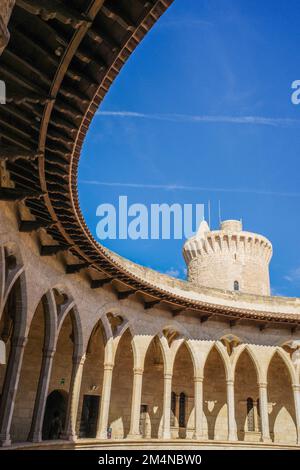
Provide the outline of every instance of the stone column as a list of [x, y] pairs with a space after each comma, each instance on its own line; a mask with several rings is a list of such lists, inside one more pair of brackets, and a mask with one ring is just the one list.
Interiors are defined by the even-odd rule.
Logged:
[[133, 373], [134, 373], [133, 378], [132, 405], [131, 403], [131, 418], [130, 429], [129, 433], [127, 437], [129, 439], [134, 439], [141, 438], [140, 429], [139, 430], [140, 420], [140, 414], [141, 402], [142, 390], [143, 368], [134, 368]]
[[292, 385], [293, 390], [295, 407], [296, 425], [297, 429], [297, 444], [300, 444], [300, 385], [296, 384], [295, 384]]
[[203, 377], [194, 377], [194, 392], [195, 398], [194, 398], [195, 420], [195, 429], [194, 433], [193, 438], [199, 440], [203, 438]]
[[42, 362], [39, 379], [34, 408], [32, 422], [28, 440], [34, 442], [42, 442], [42, 433], [44, 416], [48, 393], [49, 385], [51, 374], [55, 350], [48, 350], [43, 353], [43, 357]]
[[271, 442], [269, 428], [268, 406], [267, 387], [267, 383], [260, 383], [258, 384], [259, 388], [259, 406], [260, 410], [261, 428], [261, 440], [264, 442]]
[[227, 385], [227, 405], [228, 427], [228, 440], [231, 441], [237, 441], [237, 433], [235, 417], [235, 410], [234, 389], [234, 381], [232, 380], [228, 380], [226, 381]]
[[171, 402], [172, 380], [172, 374], [170, 373], [165, 373], [164, 376], [164, 386], [163, 409], [163, 420], [162, 439], [170, 439], [171, 437], [170, 427], [171, 409]]
[[97, 430], [96, 439], [107, 439], [107, 429], [108, 425], [109, 413], [111, 394], [111, 390], [113, 370], [114, 364], [110, 363], [104, 364], [104, 369], [102, 391], [101, 402], [100, 406], [98, 423]]
[[2, 447], [11, 445], [10, 431], [14, 408], [17, 391], [20, 377], [21, 369], [25, 347], [27, 341], [26, 337], [12, 338], [11, 352], [10, 353], [2, 395], [0, 411], [0, 444]]
[[78, 408], [80, 394], [82, 375], [83, 371], [83, 367], [85, 360], [85, 355], [78, 357], [73, 357], [73, 362], [71, 379], [70, 383], [68, 403], [66, 419], [65, 428], [63, 435], [63, 438], [72, 441], [76, 441], [77, 437], [76, 432], [76, 424]]

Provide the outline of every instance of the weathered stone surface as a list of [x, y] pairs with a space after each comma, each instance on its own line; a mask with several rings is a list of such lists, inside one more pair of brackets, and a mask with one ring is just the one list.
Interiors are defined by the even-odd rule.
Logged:
[[199, 287], [203, 286], [231, 291], [237, 291], [250, 294], [270, 296], [269, 264], [272, 254], [272, 244], [264, 237], [254, 233], [242, 231], [242, 222], [234, 220], [229, 220], [221, 223], [220, 230], [211, 231], [206, 222], [202, 222], [197, 234], [185, 243], [183, 252], [188, 268], [188, 280], [194, 285]]
[[15, 0], [3, 0], [1, 1], [0, 10], [0, 56], [9, 41], [10, 36], [8, 28], [8, 24], [11, 14], [13, 8], [15, 3]]
[[[14, 281], [9, 302], [15, 299], [16, 304], [7, 303], [5, 289], [1, 291], [0, 340], [5, 342], [6, 364], [0, 365], [0, 395], [4, 388], [12, 347], [12, 326], [9, 314], [17, 308], [17, 315], [14, 320], [16, 331], [28, 338], [18, 371], [10, 385], [17, 393], [10, 408], [13, 417], [1, 429], [2, 444], [26, 440], [31, 428], [44, 354], [51, 359], [51, 372], [48, 385], [39, 398], [40, 406], [47, 406], [47, 397], [57, 390], [67, 401], [80, 390], [78, 409], [72, 411], [72, 419], [76, 424], [76, 434], [83, 437], [87, 431], [82, 422], [85, 412], [83, 405], [85, 395], [99, 397], [94, 419], [100, 416], [100, 407], [105, 405], [108, 416], [107, 426], [112, 430], [112, 439], [125, 439], [131, 429], [132, 397], [139, 396], [134, 387], [134, 372], [142, 375], [140, 428], [141, 439], [163, 438], [165, 385], [171, 379], [173, 400], [169, 397], [172, 408], [170, 415], [170, 437], [193, 439], [195, 432], [195, 404], [200, 400], [202, 413], [197, 437], [206, 442], [213, 439], [217, 443], [223, 443], [229, 438], [228, 409], [232, 410], [231, 422], [235, 423], [238, 440], [260, 446], [261, 435], [259, 387], [266, 387], [267, 397], [264, 409], [272, 442], [295, 445], [299, 440], [299, 385], [298, 362], [294, 360], [299, 344], [299, 333], [273, 324], [262, 330], [254, 322], [232, 323], [218, 317], [201, 323], [195, 315], [184, 312], [174, 317], [166, 308], [154, 308], [148, 311], [133, 296], [119, 301], [114, 290], [109, 284], [99, 289], [91, 289], [83, 272], [67, 276], [60, 261], [61, 255], [41, 257], [39, 253], [39, 242], [36, 233], [19, 233], [14, 205], [1, 203], [0, 220], [0, 253], [2, 285], [6, 285], [12, 268], [18, 273], [20, 282]], [[297, 308], [297, 300], [246, 295], [241, 293], [237, 304], [255, 308], [258, 302], [261, 308], [271, 308], [278, 313]], [[177, 289], [188, 284], [188, 294], [196, 296], [214, 295], [215, 302], [232, 302], [230, 295], [213, 289], [194, 290], [191, 284], [174, 281]], [[72, 364], [84, 357], [82, 381], [76, 384], [77, 390], [71, 392]], [[250, 397], [253, 401], [253, 427], [248, 416], [247, 401]], [[112, 374], [112, 383], [104, 378], [104, 368]], [[234, 391], [228, 408], [228, 387]], [[104, 430], [99, 422], [97, 428]], [[195, 395], [195, 381], [198, 391]], [[20, 337], [20, 345], [25, 344]], [[101, 403], [103, 394], [106, 400]]]

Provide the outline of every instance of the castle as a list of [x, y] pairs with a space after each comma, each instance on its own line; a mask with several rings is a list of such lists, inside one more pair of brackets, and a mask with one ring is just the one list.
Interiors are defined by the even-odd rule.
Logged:
[[297, 449], [300, 443], [300, 299], [270, 296], [269, 265], [272, 254], [272, 244], [263, 236], [244, 231], [240, 221], [223, 221], [219, 230], [212, 231], [205, 221], [200, 225], [198, 233], [184, 244], [183, 251], [188, 270], [188, 280], [182, 281], [130, 262], [96, 243], [88, 229], [79, 208], [77, 189], [77, 171], [80, 152], [89, 124], [118, 72], [147, 32], [169, 5], [171, 0], [131, 1], [124, 8], [112, 7], [112, 2], [77, 0], [71, 9], [68, 1], [40, 6], [36, 2], [3, 0], [0, 9], [0, 72], [7, 85], [6, 105], [0, 105], [0, 179], [0, 443], [3, 448], [114, 448], [185, 449], [275, 448]]

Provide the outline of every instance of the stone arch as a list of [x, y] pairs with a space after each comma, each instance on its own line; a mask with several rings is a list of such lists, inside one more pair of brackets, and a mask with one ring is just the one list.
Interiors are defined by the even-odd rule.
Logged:
[[[171, 437], [192, 438], [194, 431], [195, 414], [194, 379], [195, 367], [193, 355], [186, 341], [182, 341], [175, 353], [173, 363], [173, 368], [172, 391], [176, 399], [176, 409], [171, 414]], [[185, 398], [184, 403], [181, 403], [180, 399], [183, 395]]]
[[271, 439], [276, 443], [287, 443], [291, 444], [297, 442], [295, 407], [292, 386], [295, 374], [291, 373], [291, 369], [289, 366], [288, 354], [280, 350], [282, 349], [277, 347], [269, 362], [267, 375], [268, 385], [269, 419]]
[[39, 405], [38, 400], [38, 385], [43, 379], [45, 372], [43, 365], [43, 357], [53, 351], [55, 346], [57, 325], [56, 305], [52, 290], [42, 296], [27, 327], [28, 331], [26, 344], [23, 359], [13, 418], [12, 421], [12, 439], [18, 441], [25, 441], [30, 431], [30, 427], [35, 409]]
[[257, 383], [262, 382], [263, 382], [263, 375], [259, 361], [255, 352], [251, 347], [251, 345], [247, 344], [240, 344], [236, 349], [236, 354], [233, 354], [231, 367], [232, 365], [232, 371], [233, 375], [235, 375], [236, 367], [239, 361], [241, 356], [244, 352], [248, 354], [255, 369], [256, 373]]
[[[108, 314], [124, 316], [123, 310], [119, 302], [114, 301], [112, 302], [107, 302], [103, 305], [102, 305], [97, 313], [97, 319], [96, 324], [98, 323], [99, 319], [101, 319], [105, 333], [107, 341], [114, 336], [112, 330], [110, 323], [107, 317]], [[127, 317], [126, 320], [127, 322]]]
[[[68, 402], [68, 410], [70, 409], [72, 396], [72, 374], [74, 370], [75, 364], [77, 364], [79, 359], [84, 357], [84, 352], [82, 328], [80, 316], [78, 310], [72, 297], [60, 288], [59, 292], [62, 296], [63, 300], [61, 304], [57, 305], [57, 327], [55, 345], [51, 371], [48, 387], [48, 395], [54, 390], [60, 389], [69, 395]], [[75, 416], [71, 416], [67, 419], [73, 420]], [[57, 289], [57, 286], [51, 290]], [[69, 425], [69, 421], [66, 425]]]
[[[13, 242], [9, 242], [4, 244], [0, 248], [0, 320], [6, 303], [9, 295], [11, 291], [15, 285], [18, 279], [24, 271], [24, 267], [21, 252], [17, 244]], [[26, 286], [24, 285], [24, 289], [26, 293]]]
[[293, 364], [287, 352], [282, 349], [281, 347], [277, 346], [273, 353], [270, 357], [267, 367], [267, 373], [268, 375], [270, 365], [273, 359], [276, 354], [281, 357], [282, 360], [286, 366], [287, 370], [288, 370], [290, 379], [292, 384], [296, 384], [298, 383], [297, 378]]
[[232, 377], [232, 367], [230, 361], [230, 359], [225, 347], [221, 342], [222, 341], [216, 341], [214, 344], [215, 349], [217, 350], [223, 362], [224, 367], [226, 375], [226, 380], [230, 380]]
[[[260, 374], [256, 360], [251, 353], [251, 349], [247, 347], [242, 347], [235, 362], [234, 373], [235, 401], [235, 415], [237, 430], [238, 440], [253, 441], [259, 442], [260, 438], [261, 425], [260, 422], [259, 397], [259, 389], [258, 384]], [[250, 411], [249, 407], [250, 399], [253, 406]], [[250, 427], [250, 416], [253, 421]]]
[[164, 380], [164, 369], [165, 365], [164, 356], [164, 351], [159, 337], [156, 334], [151, 341], [148, 346], [145, 357], [144, 365], [141, 408], [141, 429], [142, 437], [147, 438], [157, 438], [161, 436], [162, 430], [163, 406]]
[[72, 323], [74, 339], [74, 351], [73, 355], [77, 357], [83, 356], [84, 352], [83, 336], [82, 325], [80, 315], [78, 310], [72, 298], [68, 300], [66, 305], [58, 316], [57, 333], [57, 337], [56, 341], [58, 341], [59, 336], [64, 323], [67, 317], [70, 316]]
[[210, 349], [207, 355], [204, 366], [203, 393], [203, 413], [205, 418], [204, 421], [204, 437], [210, 440], [227, 440], [228, 429], [227, 410], [227, 398], [226, 381], [230, 373], [228, 370], [228, 360], [225, 355], [223, 348], [218, 342], [215, 342]]
[[116, 346], [112, 381], [109, 420], [109, 427], [112, 429], [112, 438], [125, 438], [129, 432], [130, 426], [131, 410], [133, 375], [134, 357], [132, 347], [132, 333], [128, 324], [120, 337], [119, 335]]
[[94, 326], [90, 335], [86, 349], [85, 356], [86, 357], [83, 369], [79, 402], [76, 427], [78, 436], [82, 438], [92, 438], [96, 437], [97, 431], [97, 426], [99, 415], [103, 382], [105, 350], [105, 345], [107, 340], [106, 336], [106, 332], [103, 325], [103, 318], [100, 318]]
[[2, 310], [2, 314], [0, 320], [0, 340], [5, 343], [5, 347], [6, 365], [0, 367], [0, 394], [1, 398], [0, 407], [0, 434], [2, 437], [2, 444], [8, 444], [11, 442], [10, 433], [16, 395], [18, 387], [26, 339], [26, 325], [28, 312], [27, 299], [26, 278], [23, 269], [11, 287]]

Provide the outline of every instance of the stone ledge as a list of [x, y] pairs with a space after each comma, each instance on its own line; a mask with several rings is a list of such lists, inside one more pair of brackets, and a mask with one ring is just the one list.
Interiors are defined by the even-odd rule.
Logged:
[[67, 441], [50, 441], [34, 444], [29, 442], [13, 444], [9, 449], [12, 450], [86, 450], [174, 450], [300, 450], [300, 446], [276, 443], [269, 444], [249, 442], [239, 442], [233, 443], [225, 441], [219, 441], [176, 439], [165, 440], [153, 439], [131, 440], [129, 439], [117, 440], [79, 439], [74, 443]]

